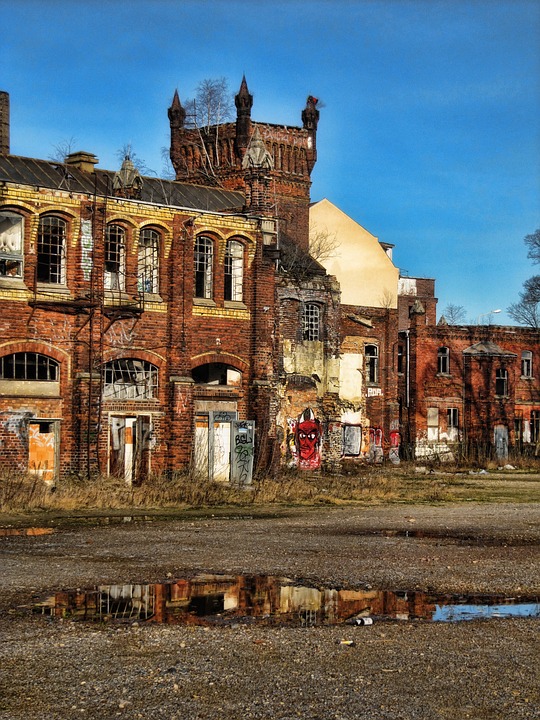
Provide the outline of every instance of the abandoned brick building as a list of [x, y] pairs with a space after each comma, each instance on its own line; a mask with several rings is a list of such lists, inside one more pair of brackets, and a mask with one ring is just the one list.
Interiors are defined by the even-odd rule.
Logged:
[[[236, 97], [237, 121], [197, 130], [189, 127], [177, 92], [168, 111], [175, 181], [141, 176], [128, 156], [117, 171], [100, 170], [97, 157], [89, 152], [71, 153], [62, 163], [10, 155], [9, 96], [0, 92], [0, 449], [4, 467], [34, 472], [51, 482], [64, 475], [104, 472], [138, 482], [149, 474], [192, 468], [195, 476], [249, 483], [255, 462], [265, 468], [280, 461], [310, 470], [360, 460], [398, 459], [401, 439], [422, 433], [423, 398], [415, 358], [425, 333], [434, 332], [436, 303], [429, 280], [401, 279], [392, 261], [392, 246], [380, 241], [328, 201], [310, 203], [311, 176], [317, 157], [318, 100], [309, 95], [299, 128], [258, 122], [251, 119], [253, 100], [244, 77]], [[410, 312], [422, 298], [430, 321], [421, 327]], [[528, 432], [524, 420], [522, 440], [537, 437], [536, 414]], [[315, 246], [322, 235], [333, 247], [326, 255]], [[538, 380], [522, 384], [537, 399]], [[407, 332], [407, 353], [397, 331]], [[534, 368], [540, 362], [531, 346]]]
[[511, 326], [473, 325], [459, 326], [447, 324], [442, 317], [438, 324], [431, 321], [422, 302], [418, 299], [411, 307], [409, 327], [400, 333], [399, 385], [402, 432], [415, 457], [450, 459], [458, 455], [480, 459], [495, 457], [501, 462], [508, 458], [510, 448], [516, 454], [540, 455], [540, 330]]

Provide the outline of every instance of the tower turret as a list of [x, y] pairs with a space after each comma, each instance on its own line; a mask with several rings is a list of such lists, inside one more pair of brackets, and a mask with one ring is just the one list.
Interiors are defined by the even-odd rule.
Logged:
[[319, 111], [317, 108], [318, 99], [310, 95], [307, 99], [306, 106], [301, 115], [303, 126], [308, 132], [308, 145], [307, 154], [308, 170], [310, 175], [317, 158], [316, 139], [317, 128], [319, 117]]
[[237, 109], [236, 132], [235, 144], [238, 155], [242, 158], [250, 140], [251, 132], [251, 110], [253, 103], [253, 97], [249, 92], [245, 76], [244, 74], [239, 91], [235, 97], [235, 105]]
[[183, 128], [184, 126], [186, 116], [186, 112], [181, 104], [177, 90], [175, 90], [172, 103], [168, 111], [168, 115], [170, 123], [171, 130], [174, 128]]

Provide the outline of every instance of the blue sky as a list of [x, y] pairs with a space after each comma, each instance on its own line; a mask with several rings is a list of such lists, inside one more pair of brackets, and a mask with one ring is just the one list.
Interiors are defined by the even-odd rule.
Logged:
[[[436, 278], [440, 314], [449, 302], [466, 307], [468, 319], [515, 302], [524, 280], [536, 271], [527, 258], [523, 237], [540, 227], [540, 3], [536, 0], [367, 0], [289, 1], [237, 0], [107, 0], [0, 0], [3, 34], [0, 50], [0, 88], [11, 96], [11, 151], [15, 154], [45, 158], [54, 153], [54, 146], [75, 138], [75, 148], [95, 152], [102, 168], [117, 168], [117, 151], [128, 143], [147, 166], [162, 174], [161, 148], [169, 144], [167, 110], [176, 87], [184, 100], [202, 79], [225, 76], [236, 91], [244, 72], [254, 98], [253, 119], [297, 126], [308, 93], [323, 99], [318, 137], [318, 161], [313, 173], [312, 200], [326, 197], [382, 240], [395, 245], [394, 260], [406, 275]], [[504, 312], [492, 318], [497, 323], [511, 322]]]

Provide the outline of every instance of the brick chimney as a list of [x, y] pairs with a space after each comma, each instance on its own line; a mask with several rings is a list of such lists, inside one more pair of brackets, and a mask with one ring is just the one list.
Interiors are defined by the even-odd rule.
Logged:
[[10, 117], [9, 98], [9, 94], [4, 91], [0, 91], [0, 155], [10, 155]]

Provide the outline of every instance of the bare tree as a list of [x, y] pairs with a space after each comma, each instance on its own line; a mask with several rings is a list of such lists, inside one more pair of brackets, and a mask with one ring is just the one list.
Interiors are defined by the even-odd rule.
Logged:
[[327, 260], [335, 256], [338, 245], [337, 233], [329, 231], [328, 228], [319, 228], [316, 224], [311, 224], [309, 231], [309, 253], [313, 259], [322, 264]]
[[524, 239], [525, 244], [528, 246], [528, 258], [532, 259], [534, 264], [540, 263], [540, 228], [533, 233], [526, 236]]
[[65, 163], [67, 156], [74, 152], [75, 147], [75, 143], [77, 142], [76, 138], [72, 136], [68, 139], [64, 140], [53, 146], [53, 152], [49, 156], [49, 160], [60, 163]]
[[187, 113], [186, 120], [186, 127], [205, 129], [208, 134], [211, 127], [218, 125], [232, 118], [233, 97], [225, 77], [209, 79], [209, 78], [203, 80], [197, 85], [195, 97], [186, 101], [185, 105]]
[[[523, 290], [519, 295], [519, 301], [510, 305], [507, 311], [510, 316], [518, 323], [536, 329], [540, 329], [540, 275], [535, 275], [525, 281], [523, 286]], [[540, 264], [540, 228], [533, 233], [525, 237], [524, 241], [528, 248], [528, 257], [532, 260], [534, 264]]]
[[466, 320], [466, 311], [464, 307], [460, 305], [449, 303], [445, 308], [443, 314], [447, 324], [452, 325], [461, 325], [465, 324]]

